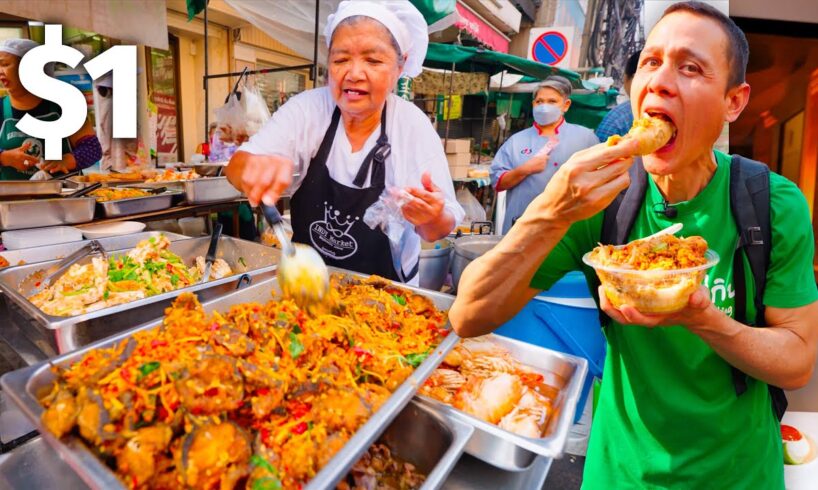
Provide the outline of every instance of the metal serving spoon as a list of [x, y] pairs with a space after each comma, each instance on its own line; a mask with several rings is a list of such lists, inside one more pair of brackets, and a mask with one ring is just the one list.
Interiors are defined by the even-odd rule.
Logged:
[[329, 273], [327, 267], [319, 253], [311, 247], [299, 244], [295, 245], [289, 239], [283, 225], [283, 219], [276, 207], [261, 203], [260, 206], [266, 220], [273, 230], [282, 248], [282, 256], [277, 271], [280, 286], [283, 294], [292, 299], [302, 308], [321, 302], [329, 289]]

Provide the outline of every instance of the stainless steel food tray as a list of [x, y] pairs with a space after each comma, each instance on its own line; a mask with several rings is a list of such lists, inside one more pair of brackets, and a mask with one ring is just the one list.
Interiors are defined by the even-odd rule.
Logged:
[[[50, 365], [66, 366], [78, 361], [88, 352], [94, 349], [110, 347], [140, 331], [156, 328], [161, 324], [161, 317], [150, 322], [93, 343], [78, 350], [39, 364], [5, 374], [0, 380], [0, 387], [38, 429], [46, 440], [92, 489], [124, 488], [111, 470], [91, 452], [83, 442], [74, 436], [63, 440], [55, 438], [41, 423], [42, 407], [38, 399], [56, 379]], [[392, 394], [387, 400], [318, 473], [306, 486], [304, 490], [322, 490], [331, 488], [347, 474], [353, 465], [408, 403], [421, 385], [459, 340], [455, 334], [451, 332], [427, 358]], [[204, 302], [203, 307], [208, 313], [228, 310], [232, 305], [250, 302], [265, 302], [270, 299], [272, 292], [280, 293], [275, 277], [216, 299]], [[430, 298], [437, 308], [448, 309], [453, 301], [452, 296], [411, 287], [401, 286]], [[331, 269], [358, 277], [365, 276], [338, 269]]]
[[36, 196], [59, 195], [62, 188], [62, 182], [55, 180], [44, 180], [40, 181], [24, 180], [18, 181], [4, 181], [0, 182], [0, 197], [25, 196]]
[[160, 194], [101, 202], [97, 203], [102, 215], [107, 218], [112, 218], [156, 211], [167, 209], [171, 207], [173, 203], [174, 197], [183, 195], [181, 191], [176, 191], [170, 190]]
[[82, 197], [78, 198], [60, 198], [29, 200], [21, 200], [0, 202], [0, 230], [11, 230], [40, 227], [83, 223], [93, 221], [96, 200], [92, 197]]
[[498, 468], [508, 471], [522, 471], [528, 469], [538, 455], [554, 458], [561, 456], [564, 449], [587, 371], [587, 360], [498, 335], [489, 335], [491, 340], [509, 351], [516, 360], [542, 373], [554, 373], [565, 381], [558, 396], [544, 437], [538, 439], [521, 436], [504, 430], [495, 425], [477, 418], [431, 398], [421, 395], [417, 396], [422, 402], [448, 416], [465, 422], [475, 427], [475, 432], [466, 447], [465, 452]]
[[[80, 176], [73, 176], [64, 180], [66, 186], [75, 189], [79, 189], [87, 187], [94, 184], [94, 182], [87, 182], [80, 180]], [[141, 179], [137, 180], [124, 180], [101, 182], [102, 187], [125, 186], [131, 186], [135, 184], [139, 184], [144, 183], [145, 179]]]
[[397, 416], [378, 439], [378, 442], [385, 444], [396, 457], [415, 466], [418, 472], [427, 477], [419, 490], [434, 490], [440, 488], [459, 460], [465, 446], [475, 429], [464, 422], [446, 417], [413, 399]]
[[240, 198], [242, 195], [227, 179], [227, 177], [201, 177], [203, 178], [183, 181], [183, 186], [186, 201], [190, 204], [199, 204], [224, 201], [228, 201]]
[[[227, 277], [103, 309], [71, 317], [60, 317], [46, 314], [26, 299], [17, 289], [23, 278], [36, 271], [54, 265], [57, 261], [20, 266], [0, 271], [0, 285], [8, 306], [8, 320], [14, 324], [49, 357], [67, 352], [135, 326], [161, 317], [174, 298], [182, 292], [198, 292], [200, 299], [205, 301], [234, 291], [245, 274], [250, 281], [262, 277], [272, 277], [281, 254], [278, 250], [253, 242], [227, 237], [221, 237], [217, 256], [227, 261], [235, 273]], [[179, 240], [171, 243], [169, 250], [184, 258], [189, 265], [196, 256], [206, 255], [210, 237]], [[109, 257], [126, 253], [130, 248], [109, 252]]]
[[[10, 263], [9, 267], [14, 267], [22, 261], [24, 265], [61, 259], [80, 249], [90, 241], [88, 240], [70, 242], [61, 244], [2, 251], [0, 255]], [[163, 235], [171, 241], [191, 238], [184, 235], [166, 232], [151, 231], [96, 239], [106, 252], [126, 249], [134, 247], [142, 240]]]

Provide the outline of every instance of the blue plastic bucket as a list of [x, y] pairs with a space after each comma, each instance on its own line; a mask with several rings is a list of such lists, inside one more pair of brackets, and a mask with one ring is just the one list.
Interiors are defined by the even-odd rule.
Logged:
[[598, 311], [589, 292], [584, 275], [579, 272], [573, 272], [568, 274], [551, 288], [531, 301], [513, 318], [498, 329], [495, 333], [557, 351], [585, 358], [589, 363], [589, 374], [586, 378], [576, 411], [575, 422], [580, 418], [595, 378], [601, 378], [606, 350], [606, 342], [599, 322]]

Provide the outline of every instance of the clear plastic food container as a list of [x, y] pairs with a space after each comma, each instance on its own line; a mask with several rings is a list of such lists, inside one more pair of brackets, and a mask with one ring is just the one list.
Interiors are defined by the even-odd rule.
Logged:
[[665, 314], [677, 312], [686, 306], [690, 296], [701, 284], [708, 269], [717, 264], [720, 258], [715, 251], [708, 249], [705, 254], [707, 261], [704, 265], [683, 269], [665, 270], [660, 269], [638, 270], [599, 264], [591, 258], [591, 252], [585, 254], [582, 259], [584, 263], [595, 269], [608, 299], [614, 307], [619, 308], [625, 304], [632, 306], [642, 313], [651, 314]]

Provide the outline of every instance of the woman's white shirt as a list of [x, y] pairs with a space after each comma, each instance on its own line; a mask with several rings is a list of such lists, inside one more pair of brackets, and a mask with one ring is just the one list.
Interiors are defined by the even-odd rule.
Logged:
[[[445, 194], [445, 207], [454, 217], [457, 224], [464, 218], [464, 211], [457, 202], [447, 161], [440, 138], [423, 112], [412, 103], [390, 93], [386, 105], [386, 131], [391, 147], [391, 154], [386, 162], [385, 183], [387, 187], [422, 187], [421, 177], [424, 172], [429, 172], [435, 185]], [[293, 160], [298, 175], [288, 193], [295, 193], [305, 176], [311, 160], [315, 155], [328, 128], [336, 105], [327, 87], [304, 91], [293, 97], [273, 114], [271, 119], [239, 149], [257, 155], [276, 155]], [[343, 125], [339, 123], [327, 162], [328, 173], [337, 182], [351, 187], [364, 158], [375, 145], [381, 131], [380, 124], [358, 152], [353, 153]], [[399, 258], [401, 264], [395, 264], [396, 269], [401, 266], [407, 274], [418, 262], [421, 246], [421, 239], [412, 226], [408, 226], [398, 246], [392, 245], [392, 258]], [[417, 285], [417, 276], [410, 284]], [[369, 178], [363, 187], [370, 186]]]

